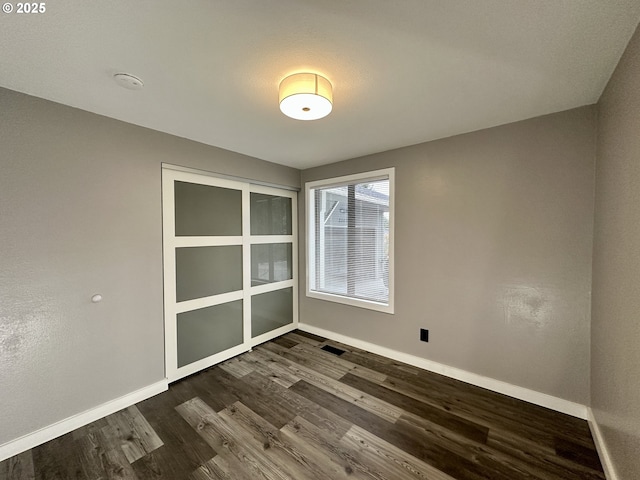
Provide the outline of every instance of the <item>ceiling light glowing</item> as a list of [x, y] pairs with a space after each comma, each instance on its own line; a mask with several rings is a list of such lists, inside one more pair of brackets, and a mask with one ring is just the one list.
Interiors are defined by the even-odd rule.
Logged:
[[289, 76], [283, 79], [279, 87], [279, 96], [280, 110], [286, 115], [292, 118], [300, 120], [314, 120], [322, 118], [328, 115], [332, 110], [332, 85], [325, 77], [311, 73], [297, 73]]

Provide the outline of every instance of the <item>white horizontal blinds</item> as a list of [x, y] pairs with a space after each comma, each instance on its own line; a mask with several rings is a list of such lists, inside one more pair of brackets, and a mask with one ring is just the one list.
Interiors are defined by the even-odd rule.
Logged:
[[389, 300], [388, 280], [389, 238], [389, 179], [385, 178], [372, 181], [363, 181], [335, 186], [324, 186], [311, 190], [311, 198], [314, 202], [313, 249], [313, 258], [309, 259], [312, 264], [310, 283], [313, 291], [332, 294], [387, 304]]

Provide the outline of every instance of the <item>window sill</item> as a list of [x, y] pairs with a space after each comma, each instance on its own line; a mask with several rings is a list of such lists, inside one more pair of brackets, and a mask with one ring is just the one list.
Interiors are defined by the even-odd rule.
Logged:
[[371, 301], [342, 296], [340, 295], [307, 290], [306, 295], [307, 297], [346, 305], [380, 312], [388, 314], [394, 314], [394, 308], [392, 303], [387, 304]]

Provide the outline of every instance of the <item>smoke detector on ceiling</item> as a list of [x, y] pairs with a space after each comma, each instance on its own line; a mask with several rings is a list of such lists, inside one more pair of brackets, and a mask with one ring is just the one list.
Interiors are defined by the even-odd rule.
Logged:
[[143, 81], [139, 78], [135, 76], [125, 73], [116, 73], [113, 77], [117, 84], [125, 88], [132, 90], [141, 90], [144, 85]]

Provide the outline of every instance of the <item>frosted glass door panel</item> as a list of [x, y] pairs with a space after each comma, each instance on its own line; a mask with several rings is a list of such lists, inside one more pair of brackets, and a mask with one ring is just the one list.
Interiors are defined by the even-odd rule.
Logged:
[[176, 248], [176, 301], [180, 302], [234, 291], [242, 290], [242, 246], [217, 246]]
[[177, 314], [177, 342], [178, 368], [223, 351], [243, 343], [243, 313], [242, 300], [236, 301]]
[[251, 193], [250, 199], [251, 217], [251, 235], [292, 235], [292, 209], [291, 198], [258, 193]]
[[276, 244], [255, 244], [251, 246], [251, 282], [252, 286], [257, 286], [269, 283], [284, 281], [292, 279], [292, 243], [278, 243]]
[[206, 172], [201, 173], [182, 167], [162, 165], [162, 211], [165, 337], [165, 371], [168, 381], [173, 382], [242, 353], [256, 345], [295, 328], [297, 324], [297, 196], [294, 191], [266, 186], [230, 178], [219, 178]]
[[242, 236], [242, 192], [238, 190], [185, 182], [175, 181], [175, 236]]
[[251, 299], [252, 315], [251, 321], [252, 325], [252, 338], [273, 330], [280, 327], [293, 323], [293, 288], [287, 288], [262, 294], [253, 295]]

